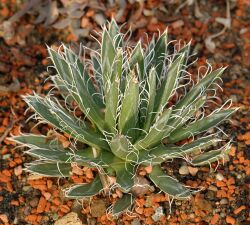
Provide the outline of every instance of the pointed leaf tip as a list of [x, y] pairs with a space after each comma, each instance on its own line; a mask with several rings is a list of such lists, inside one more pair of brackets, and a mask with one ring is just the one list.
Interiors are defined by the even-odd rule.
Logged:
[[113, 213], [114, 215], [118, 214], [127, 209], [132, 205], [134, 201], [134, 197], [130, 194], [125, 194], [121, 197], [123, 198], [118, 199], [116, 203], [114, 204], [113, 209]]
[[92, 182], [84, 184], [81, 184], [75, 185], [68, 190], [66, 192], [66, 196], [70, 198], [76, 199], [80, 199], [86, 197], [91, 197], [97, 194], [103, 189], [101, 181], [99, 176], [96, 176], [94, 180]]
[[179, 199], [186, 199], [190, 197], [192, 193], [191, 190], [181, 184], [180, 182], [164, 173], [159, 165], [157, 166], [153, 166], [153, 170], [152, 171], [149, 175], [150, 178], [156, 186], [160, 188], [162, 191], [168, 194], [174, 198]]

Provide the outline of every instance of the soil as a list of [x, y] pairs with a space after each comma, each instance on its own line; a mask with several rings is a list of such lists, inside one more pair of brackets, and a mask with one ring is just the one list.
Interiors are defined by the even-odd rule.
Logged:
[[[165, 224], [174, 225], [197, 224], [201, 225], [212, 224], [233, 224], [243, 225], [250, 224], [249, 200], [250, 174], [250, 18], [250, 0], [190, 1], [128, 1], [124, 6], [114, 4], [111, 8], [107, 2], [102, 0], [98, 9], [95, 3], [84, 8], [84, 14], [78, 18], [80, 28], [89, 33], [82, 36], [76, 36], [76, 28], [69, 27], [62, 30], [54, 28], [52, 23], [48, 25], [41, 23], [36, 24], [37, 11], [31, 11], [4, 28], [3, 23], [9, 21], [16, 12], [22, 8], [23, 2], [14, 0], [9, 1], [0, 0], [0, 142], [0, 225], [15, 224], [39, 224], [49, 225], [71, 212], [75, 212], [84, 224], [131, 224], [135, 225], [144, 224]], [[118, 197], [120, 193], [105, 199], [101, 196], [96, 196], [91, 200], [95, 203], [96, 217], [91, 210], [91, 205], [87, 201], [82, 203], [64, 198], [61, 189], [67, 185], [67, 180], [34, 176], [25, 173], [25, 164], [33, 159], [23, 153], [23, 148], [16, 148], [15, 144], [6, 138], [12, 135], [17, 135], [21, 132], [31, 132], [37, 134], [46, 134], [51, 127], [44, 125], [37, 125], [35, 120], [26, 120], [33, 113], [29, 111], [25, 114], [27, 106], [20, 96], [30, 94], [34, 91], [40, 94], [47, 94], [51, 86], [47, 80], [48, 74], [46, 68], [50, 63], [47, 58], [46, 45], [59, 46], [62, 41], [66, 43], [81, 43], [94, 47], [94, 41], [90, 34], [95, 35], [94, 30], [100, 31], [100, 25], [105, 17], [109, 20], [112, 16], [116, 16], [120, 24], [127, 22], [124, 29], [131, 27], [133, 32], [132, 40], [136, 41], [140, 39], [145, 42], [146, 38], [145, 31], [151, 37], [163, 31], [168, 27], [169, 39], [173, 39], [187, 41], [192, 40], [192, 48], [199, 58], [196, 64], [190, 70], [197, 79], [197, 69], [208, 61], [215, 68], [223, 66], [228, 66], [222, 78], [224, 91], [218, 91], [219, 99], [217, 103], [221, 104], [230, 97], [233, 101], [232, 106], [240, 107], [231, 120], [225, 123], [220, 128], [232, 138], [233, 146], [230, 151], [228, 158], [222, 163], [197, 168], [187, 168], [180, 173], [181, 161], [167, 162], [164, 166], [168, 172], [173, 174], [183, 183], [194, 188], [203, 187], [202, 191], [193, 196], [189, 201], [173, 201], [170, 208], [168, 195], [159, 193], [157, 189], [148, 191], [146, 195], [137, 198], [132, 214], [122, 214], [117, 218], [113, 218], [105, 213], [105, 208]], [[75, 173], [70, 179], [75, 183], [90, 181], [93, 177], [92, 169], [84, 168], [82, 174]], [[213, 34], [222, 33], [213, 39]], [[62, 6], [62, 1], [57, 1], [58, 5]], [[142, 171], [140, 175], [145, 176], [146, 172]]]

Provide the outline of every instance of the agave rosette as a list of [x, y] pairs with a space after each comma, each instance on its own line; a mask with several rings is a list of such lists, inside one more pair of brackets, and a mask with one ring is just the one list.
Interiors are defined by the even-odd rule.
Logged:
[[[99, 172], [91, 183], [74, 185], [66, 191], [67, 197], [79, 199], [96, 195], [109, 186], [107, 177], [111, 175], [116, 177], [116, 187], [120, 188], [124, 193], [123, 197], [117, 201], [113, 208], [114, 215], [129, 207], [133, 199], [132, 189], [134, 185], [134, 179], [139, 165], [152, 165], [153, 169], [148, 177], [160, 190], [177, 199], [188, 199], [193, 191], [169, 175], [162, 169], [161, 164], [169, 159], [180, 158], [186, 159], [192, 165], [198, 166], [211, 163], [225, 157], [230, 147], [229, 143], [219, 148], [198, 154], [200, 150], [214, 147], [221, 140], [214, 135], [207, 135], [206, 131], [230, 117], [236, 109], [218, 109], [206, 116], [200, 116], [199, 112], [205, 105], [207, 101], [207, 92], [223, 72], [224, 68], [210, 71], [173, 104], [169, 104], [173, 96], [179, 89], [183, 80], [186, 76], [188, 58], [190, 53], [190, 43], [170, 54], [166, 31], [158, 39], [153, 38], [151, 42], [144, 48], [140, 41], [132, 48], [113, 19], [107, 26], [103, 28], [100, 49], [91, 52], [91, 59], [82, 59], [69, 48], [63, 45], [60, 52], [48, 47], [49, 55], [56, 73], [51, 78], [55, 86], [61, 93], [64, 103], [60, 101], [54, 95], [40, 96], [36, 94], [25, 96], [25, 100], [41, 120], [51, 125], [57, 130], [68, 135], [73, 141], [85, 143], [87, 147], [82, 149], [77, 148], [74, 144], [65, 149], [57, 139], [51, 139], [46, 136], [29, 134], [25, 134], [11, 138], [14, 140], [29, 147], [28, 154], [40, 158], [36, 161], [27, 165], [27, 170], [44, 176], [63, 177], [71, 177], [72, 163], [97, 168]], [[83, 111], [84, 117], [75, 116], [73, 105]], [[190, 138], [191, 136], [193, 141], [183, 145], [176, 145], [177, 142]], [[200, 138], [195, 138], [198, 134]]]

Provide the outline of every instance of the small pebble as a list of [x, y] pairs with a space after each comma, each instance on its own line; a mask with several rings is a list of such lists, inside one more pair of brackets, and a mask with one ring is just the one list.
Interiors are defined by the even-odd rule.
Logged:
[[198, 168], [194, 167], [188, 166], [188, 170], [191, 175], [194, 176], [197, 174], [198, 170]]
[[22, 166], [20, 165], [14, 168], [14, 173], [17, 177], [18, 176], [22, 174]]
[[218, 188], [216, 186], [212, 185], [211, 184], [208, 188], [208, 190], [216, 192], [218, 191]]
[[150, 184], [148, 180], [145, 177], [141, 176], [135, 176], [134, 179], [134, 185], [131, 189], [131, 192], [136, 196], [142, 196], [147, 193], [150, 188]]
[[241, 174], [237, 174], [237, 179], [241, 179], [242, 178]]
[[151, 207], [152, 205], [152, 199], [149, 195], [146, 199], [145, 203], [145, 207]]
[[224, 180], [224, 176], [220, 173], [217, 173], [216, 175], [216, 179], [220, 181]]
[[236, 95], [231, 95], [230, 98], [233, 102], [238, 102], [238, 99]]
[[39, 198], [35, 197], [33, 198], [32, 199], [29, 203], [33, 208], [37, 207], [39, 200]]
[[152, 216], [152, 218], [155, 222], [159, 221], [162, 216], [164, 215], [163, 211], [163, 207], [161, 206], [157, 208], [156, 208], [155, 212]]
[[54, 225], [68, 225], [72, 224], [77, 225], [81, 225], [82, 223], [79, 218], [77, 214], [73, 212], [72, 212], [70, 213], [69, 213], [64, 216], [56, 221]]
[[23, 214], [27, 216], [28, 215], [30, 215], [31, 211], [31, 207], [30, 206], [26, 206], [24, 209]]
[[1, 221], [6, 224], [8, 223], [8, 218], [6, 214], [0, 214], [0, 221]]
[[235, 219], [231, 216], [227, 216], [226, 218], [226, 222], [229, 224], [234, 225], [236, 223]]
[[134, 219], [131, 223], [131, 225], [141, 225], [140, 220], [138, 219]]
[[216, 194], [212, 191], [208, 191], [206, 195], [207, 198], [210, 199], [214, 199], [215, 195]]
[[3, 160], [7, 160], [6, 159], [10, 158], [11, 154], [4, 154], [2, 157]]
[[189, 217], [192, 219], [196, 218], [195, 217], [195, 215], [196, 214], [193, 213], [189, 214]]
[[57, 220], [59, 217], [60, 216], [56, 213], [55, 212], [52, 216], [53, 220]]
[[43, 194], [46, 200], [49, 200], [51, 196], [52, 195], [48, 192], [44, 192]]
[[174, 30], [175, 29], [182, 27], [184, 25], [184, 21], [182, 20], [178, 20], [176, 21], [171, 24]]
[[220, 200], [220, 204], [223, 205], [229, 204], [228, 203], [228, 199], [226, 198], [224, 198]]
[[221, 212], [220, 215], [220, 217], [224, 218], [225, 217], [225, 213]]
[[96, 219], [94, 218], [90, 218], [89, 220], [89, 224], [92, 225], [96, 225], [97, 223]]
[[153, 16], [154, 14], [152, 10], [150, 10], [144, 9], [143, 12], [144, 15], [147, 16]]
[[95, 14], [93, 18], [94, 18], [95, 21], [98, 25], [103, 26], [103, 24], [105, 24], [106, 19], [103, 14], [99, 13]]
[[13, 224], [19, 224], [18, 218], [16, 216], [13, 222]]
[[23, 186], [22, 190], [25, 192], [26, 192], [32, 189], [32, 187], [30, 186]]
[[179, 174], [184, 175], [188, 175], [189, 174], [189, 170], [187, 166], [185, 165], [184, 165], [180, 167], [179, 170]]
[[175, 201], [175, 205], [178, 206], [182, 205], [182, 202], [180, 201]]
[[94, 217], [100, 217], [104, 215], [105, 215], [106, 211], [106, 203], [104, 199], [96, 199], [98, 200], [93, 200], [91, 204], [91, 216]]

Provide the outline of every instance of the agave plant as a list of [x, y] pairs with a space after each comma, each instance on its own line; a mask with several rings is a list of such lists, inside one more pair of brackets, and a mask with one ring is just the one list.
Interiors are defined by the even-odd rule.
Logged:
[[[130, 46], [125, 35], [121, 33], [116, 21], [112, 20], [102, 31], [100, 49], [91, 50], [91, 57], [83, 58], [64, 45], [57, 51], [48, 47], [49, 55], [56, 73], [51, 78], [55, 87], [61, 92], [61, 98], [51, 94], [46, 96], [30, 95], [24, 97], [25, 101], [35, 112], [36, 117], [53, 126], [56, 130], [66, 134], [70, 137], [71, 145], [65, 149], [57, 139], [41, 135], [23, 134], [12, 139], [30, 148], [25, 152], [39, 159], [26, 166], [27, 171], [45, 176], [62, 177], [69, 177], [72, 173], [72, 163], [98, 169], [94, 179], [91, 183], [73, 185], [65, 191], [66, 197], [79, 199], [96, 195], [104, 190], [111, 190], [108, 176], [116, 176], [114, 186], [123, 192], [123, 197], [118, 200], [112, 208], [114, 215], [130, 207], [134, 197], [131, 192], [139, 166], [152, 166], [152, 171], [147, 178], [158, 188], [173, 198], [180, 199], [187, 199], [192, 195], [193, 191], [170, 176], [162, 168], [163, 162], [177, 158], [182, 158], [192, 165], [199, 166], [217, 161], [226, 155], [230, 147], [230, 142], [217, 149], [214, 149], [221, 140], [214, 134], [207, 134], [208, 129], [215, 127], [230, 116], [236, 109], [221, 107], [208, 114], [203, 110], [208, 100], [207, 93], [223, 72], [224, 68], [214, 70], [208, 69], [206, 75], [193, 85], [189, 85], [185, 80], [188, 76], [187, 70], [190, 51], [190, 43], [177, 50], [172, 48], [167, 40], [167, 32], [162, 33], [159, 38], [153, 38], [147, 46], [143, 47], [140, 41], [134, 46]], [[81, 110], [84, 116], [75, 115], [75, 109]], [[80, 142], [84, 143], [81, 148], [77, 147]], [[209, 147], [210, 151], [200, 151]]]

